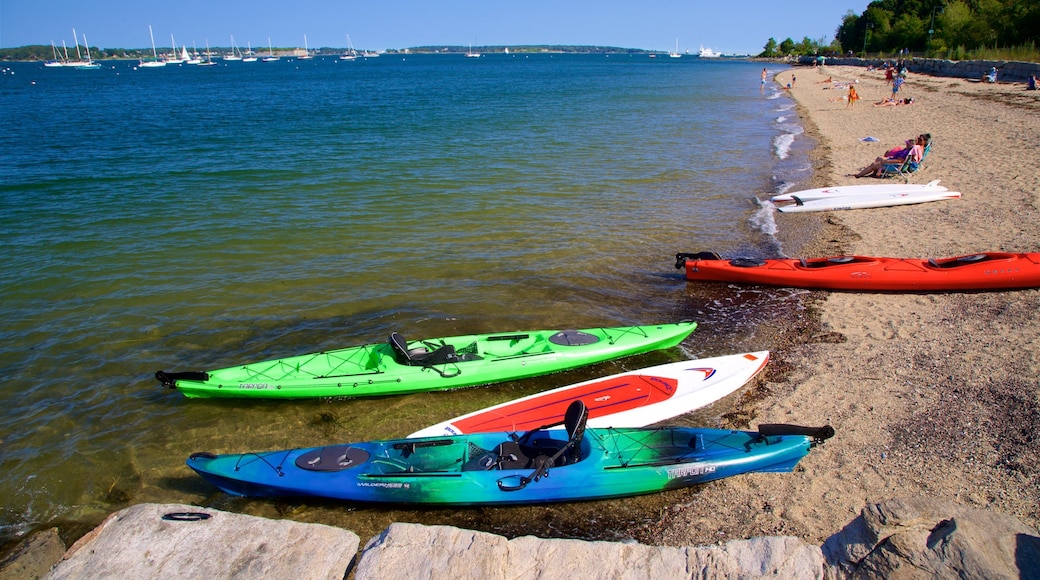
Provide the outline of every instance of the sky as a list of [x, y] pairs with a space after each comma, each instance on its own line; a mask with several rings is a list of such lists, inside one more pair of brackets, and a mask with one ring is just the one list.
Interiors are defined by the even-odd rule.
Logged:
[[805, 37], [830, 43], [846, 12], [862, 13], [870, 0], [531, 0], [394, 0], [377, 2], [342, 0], [252, 0], [181, 3], [157, 0], [0, 0], [0, 48], [64, 43], [73, 47], [73, 27], [82, 43], [84, 34], [93, 48], [150, 48], [148, 25], [152, 27], [157, 47], [169, 47], [171, 33], [179, 46], [229, 46], [232, 34], [238, 46], [266, 47], [269, 40], [277, 48], [303, 47], [306, 41], [308, 48], [346, 47], [348, 34], [354, 48], [361, 50], [400, 49], [417, 46], [450, 46], [589, 45], [656, 50], [675, 50], [695, 52], [702, 46], [729, 54], [758, 54], [769, 38], [801, 40]]

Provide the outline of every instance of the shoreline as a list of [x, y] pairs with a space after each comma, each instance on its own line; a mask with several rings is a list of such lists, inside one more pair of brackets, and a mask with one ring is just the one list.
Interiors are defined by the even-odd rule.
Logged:
[[[1035, 339], [1040, 323], [1040, 289], [1002, 292], [926, 294], [812, 292], [806, 301], [809, 312], [796, 320], [800, 340], [786, 340], [774, 348], [769, 367], [742, 398], [739, 410], [724, 417], [728, 427], [742, 428], [768, 422], [833, 425], [838, 435], [815, 450], [790, 474], [756, 474], [705, 486], [661, 514], [658, 523], [636, 532], [639, 542], [674, 546], [713, 544], [737, 538], [789, 534], [817, 544], [854, 517], [863, 505], [904, 497], [919, 497], [1001, 512], [1036, 528], [1040, 523], [1040, 454], [1033, 439], [1040, 426], [1039, 349]], [[807, 136], [815, 139], [812, 180], [805, 188], [881, 182], [847, 176], [915, 133], [932, 133], [934, 149], [912, 184], [935, 180], [964, 195], [960, 200], [879, 209], [820, 213], [811, 224], [777, 214], [779, 230], [815, 228], [797, 257], [855, 254], [901, 257], [946, 257], [982, 251], [1036, 251], [1040, 246], [1040, 158], [1038, 154], [1040, 97], [1014, 84], [983, 84], [972, 80], [911, 74], [900, 96], [913, 96], [916, 104], [900, 107], [871, 106], [891, 93], [882, 72], [847, 65], [791, 68], [773, 77], [780, 85], [797, 75], [791, 94]], [[856, 82], [861, 99], [852, 110], [839, 98], [847, 92], [821, 80]]]

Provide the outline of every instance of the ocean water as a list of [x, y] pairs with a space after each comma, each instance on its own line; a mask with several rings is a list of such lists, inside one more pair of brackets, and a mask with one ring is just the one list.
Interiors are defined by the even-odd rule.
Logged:
[[[227, 498], [193, 475], [183, 462], [193, 451], [236, 452], [400, 436], [444, 418], [551, 387], [683, 357], [707, 356], [772, 346], [756, 329], [779, 309], [797, 308], [798, 294], [715, 285], [689, 286], [674, 265], [675, 252], [712, 250], [727, 254], [782, 255], [773, 213], [756, 201], [809, 179], [806, 148], [791, 101], [775, 87], [759, 85], [760, 63], [627, 56], [543, 55], [389, 56], [348, 62], [330, 59], [136, 69], [134, 62], [109, 63], [99, 71], [44, 69], [40, 64], [12, 63], [0, 73], [0, 106], [6, 121], [0, 136], [0, 312], [0, 542], [50, 524], [84, 530], [115, 509], [138, 502], [181, 502], [379, 531], [389, 520], [446, 523], [505, 533], [605, 538], [613, 533], [585, 526], [611, 516], [613, 529], [633, 523], [676, 497], [667, 493], [631, 501], [485, 510], [415, 510]], [[512, 330], [645, 324], [693, 317], [701, 326], [680, 348], [557, 375], [492, 387], [393, 398], [288, 402], [187, 400], [153, 380], [155, 370], [198, 370], [382, 340], [393, 330], [414, 338]], [[711, 422], [711, 413], [687, 421]]]

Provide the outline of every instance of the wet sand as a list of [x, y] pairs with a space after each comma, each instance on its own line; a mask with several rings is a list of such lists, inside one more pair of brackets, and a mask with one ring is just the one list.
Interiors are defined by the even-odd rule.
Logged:
[[[897, 497], [926, 497], [1009, 514], [1034, 527], [1040, 524], [1040, 330], [1040, 290], [926, 294], [814, 292], [807, 300], [813, 319], [774, 347], [768, 369], [744, 395], [737, 410], [723, 417], [727, 427], [744, 428], [771, 422], [834, 426], [838, 435], [810, 453], [793, 474], [757, 474], [727, 479], [691, 491], [635, 535], [641, 542], [668, 545], [697, 545], [765, 535], [793, 535], [818, 544], [847, 524], [867, 504]], [[799, 78], [792, 91], [808, 136], [816, 139], [814, 186], [881, 183], [878, 179], [849, 177], [887, 150], [921, 133], [932, 133], [934, 148], [911, 183], [935, 181], [963, 194], [962, 199], [891, 208], [775, 216], [781, 233], [812, 226], [813, 238], [800, 246], [798, 258], [850, 254], [902, 257], [939, 258], [988, 251], [1040, 251], [1040, 93], [1024, 90], [1024, 84], [985, 84], [965, 79], [910, 75], [899, 96], [915, 98], [911, 106], [873, 107], [892, 92], [882, 73], [855, 67], [794, 68], [775, 77], [783, 85], [795, 74]], [[830, 77], [835, 82], [854, 82], [861, 99], [852, 109], [845, 107], [847, 90], [822, 81]]]

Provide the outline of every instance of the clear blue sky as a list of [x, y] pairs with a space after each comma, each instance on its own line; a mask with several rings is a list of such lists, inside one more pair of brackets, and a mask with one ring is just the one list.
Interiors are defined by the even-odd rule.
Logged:
[[672, 50], [678, 38], [680, 50], [695, 52], [701, 45], [727, 53], [758, 53], [769, 37], [831, 41], [847, 10], [862, 14], [870, 0], [577, 0], [404, 0], [372, 1], [344, 0], [252, 0], [203, 2], [159, 0], [0, 0], [0, 49], [35, 44], [73, 45], [73, 28], [93, 46], [104, 48], [149, 48], [148, 25], [153, 27], [157, 47], [169, 46], [171, 32], [179, 45], [229, 46], [231, 34], [238, 45], [267, 46], [269, 36], [275, 47], [303, 47], [305, 34], [309, 48], [345, 46], [348, 33], [355, 48], [376, 50], [431, 45], [526, 45], [543, 44], [594, 45], [663, 50]]

